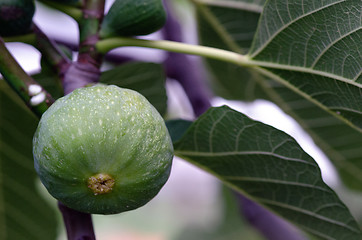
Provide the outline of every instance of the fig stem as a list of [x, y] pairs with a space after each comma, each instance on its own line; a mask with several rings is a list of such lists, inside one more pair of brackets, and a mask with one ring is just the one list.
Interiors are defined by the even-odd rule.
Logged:
[[71, 63], [71, 60], [58, 48], [57, 44], [44, 33], [37, 25], [33, 23], [33, 32], [35, 33], [36, 39], [34, 47], [35, 47], [42, 53], [42, 57], [44, 58], [49, 62], [52, 69], [59, 77], [58, 86], [60, 87], [62, 86], [62, 82], [64, 78], [65, 73], [68, 69]]
[[28, 44], [34, 46], [36, 43], [36, 37], [34, 33], [27, 33], [29, 34], [19, 35], [3, 37], [4, 42], [20, 42]]
[[4, 42], [2, 38], [0, 38], [0, 72], [3, 76], [5, 80], [11, 87], [21, 98], [32, 111], [39, 117], [45, 112], [54, 101], [54, 100], [49, 93], [45, 91], [45, 89], [26, 73], [11, 54], [6, 47]]
[[101, 64], [102, 60], [102, 54], [99, 53], [95, 47], [95, 44], [100, 40], [99, 33], [100, 27], [104, 16], [104, 12], [105, 0], [86, 0], [83, 7], [82, 12], [82, 17], [79, 23], [80, 40], [79, 51], [78, 62], [83, 63], [90, 63], [99, 68]]
[[67, 236], [68, 240], [93, 240], [97, 239], [95, 237], [91, 215], [86, 213], [80, 212], [69, 208], [60, 202], [58, 202], [58, 207], [61, 213], [62, 213], [63, 219], [67, 233]]
[[63, 83], [64, 93], [67, 94], [73, 91], [74, 89], [83, 87], [90, 84], [98, 82], [100, 75], [100, 67], [102, 62], [103, 56], [95, 47], [95, 45], [99, 39], [99, 32], [101, 23], [103, 19], [105, 0], [85, 0], [82, 9], [82, 17], [79, 22], [80, 41], [79, 44], [79, 53], [77, 61], [71, 64], [64, 77]]

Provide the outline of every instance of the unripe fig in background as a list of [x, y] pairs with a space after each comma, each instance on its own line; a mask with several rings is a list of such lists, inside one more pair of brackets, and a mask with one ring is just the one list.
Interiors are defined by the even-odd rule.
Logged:
[[32, 23], [32, 19], [35, 11], [35, 7], [34, 0], [0, 0], [0, 36], [11, 36], [25, 34], [29, 31]]
[[105, 17], [101, 27], [100, 37], [105, 38], [119, 36], [131, 36], [146, 35], [154, 32], [161, 28], [165, 24], [166, 18], [166, 13], [163, 5], [161, 0], [116, 0], [111, 7], [109, 11]]
[[134, 209], [146, 204], [158, 193], [169, 177], [173, 154], [173, 148], [171, 140], [163, 119], [154, 107], [140, 94], [132, 90], [120, 88], [116, 86], [96, 85], [92, 87], [77, 89], [66, 96], [59, 99], [43, 114], [33, 139], [33, 152], [35, 168], [42, 182], [51, 195], [69, 207], [84, 212], [98, 214], [112, 214]]
[[77, 5], [81, 3], [81, 0], [51, 0], [51, 1], [60, 3], [65, 4], [73, 5]]

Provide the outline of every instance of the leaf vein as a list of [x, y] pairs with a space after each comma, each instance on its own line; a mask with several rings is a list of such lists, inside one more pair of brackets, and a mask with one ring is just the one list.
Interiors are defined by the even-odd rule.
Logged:
[[206, 157], [221, 157], [239, 155], [263, 155], [276, 157], [280, 159], [288, 161], [304, 163], [304, 164], [311, 165], [316, 167], [316, 164], [306, 161], [301, 159], [288, 157], [273, 153], [269, 152], [257, 151], [239, 151], [219, 152], [207, 152], [193, 151], [175, 150], [175, 153], [181, 155], [185, 156]]
[[251, 56], [253, 58], [261, 52], [265, 47], [271, 43], [274, 38], [281, 32], [287, 28], [292, 24], [298, 21], [299, 20], [304, 18], [312, 14], [338, 4], [342, 2], [344, 2], [347, 0], [340, 0], [324, 6], [316, 9], [307, 13], [303, 14], [299, 16], [293, 20], [289, 22], [285, 25], [283, 26], [271, 36], [268, 34], [270, 36], [268, 40], [255, 51], [254, 52]]
[[325, 53], [333, 46], [338, 42], [342, 40], [346, 37], [347, 37], [353, 33], [356, 32], [362, 28], [360, 27], [351, 31], [346, 33], [347, 34], [342, 35], [338, 38], [337, 38], [333, 41], [332, 41], [326, 46], [325, 47], [315, 59], [310, 67], [314, 69], [318, 62]]
[[230, 180], [253, 182], [259, 182], [272, 183], [286, 185], [291, 185], [295, 186], [311, 188], [320, 190], [326, 192], [332, 193], [329, 189], [325, 188], [324, 188], [310, 184], [297, 182], [280, 180], [278, 179], [274, 179], [264, 178], [254, 177], [234, 176], [223, 176], [225, 179]]
[[331, 219], [311, 211], [303, 209], [302, 208], [283, 203], [277, 202], [272, 200], [259, 198], [256, 198], [257, 201], [262, 202], [266, 204], [272, 205], [291, 210], [301, 213], [305, 215], [309, 215], [310, 216], [330, 223], [336, 225], [346, 228], [355, 233], [359, 233], [361, 232], [357, 229], [353, 227], [349, 226], [343, 222]]
[[223, 112], [219, 118], [215, 121], [213, 123], [210, 130], [209, 137], [209, 151], [212, 152], [213, 152], [213, 133], [218, 123], [224, 118], [227, 113], [228, 112]]

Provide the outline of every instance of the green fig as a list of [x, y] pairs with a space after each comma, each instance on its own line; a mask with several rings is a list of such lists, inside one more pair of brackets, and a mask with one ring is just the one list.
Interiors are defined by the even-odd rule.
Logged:
[[71, 5], [79, 5], [81, 4], [81, 0], [49, 0], [51, 1], [64, 4]]
[[77, 89], [71, 93], [57, 100], [42, 116], [33, 139], [33, 152], [35, 168], [43, 184], [51, 195], [67, 206], [79, 211], [95, 214], [113, 214], [135, 209], [147, 203], [158, 193], [169, 177], [173, 155], [173, 148], [171, 139], [162, 117], [152, 105], [140, 94], [132, 90], [117, 87], [98, 84], [94, 86]]
[[29, 32], [32, 23], [32, 19], [35, 11], [35, 7], [34, 0], [0, 0], [0, 35], [5, 37], [10, 36], [20, 35]]
[[166, 13], [163, 5], [162, 0], [116, 0], [111, 7], [109, 11], [105, 17], [101, 27], [100, 35], [102, 38], [106, 38], [118, 36], [131, 36], [146, 35], [154, 32], [161, 28], [165, 24], [166, 18]]

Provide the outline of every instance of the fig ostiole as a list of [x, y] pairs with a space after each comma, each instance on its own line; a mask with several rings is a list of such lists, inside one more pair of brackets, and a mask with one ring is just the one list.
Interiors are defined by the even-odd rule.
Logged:
[[155, 197], [166, 182], [169, 176], [173, 157], [173, 148], [171, 140], [163, 119], [154, 107], [137, 91], [99, 84], [91, 87], [76, 89], [71, 93], [57, 100], [42, 116], [33, 139], [33, 146], [34, 166], [43, 184], [51, 195], [67, 206], [79, 211], [95, 214], [113, 214], [135, 209], [142, 206]]
[[19, 35], [29, 33], [32, 22], [32, 20], [35, 10], [35, 5], [34, 0], [0, 0], [0, 35], [4, 37]]
[[166, 12], [163, 5], [162, 0], [116, 0], [113, 4], [108, 12], [104, 18], [101, 26], [100, 37], [105, 38], [120, 36], [133, 36], [146, 35], [154, 32], [158, 30], [165, 24], [166, 20]]

